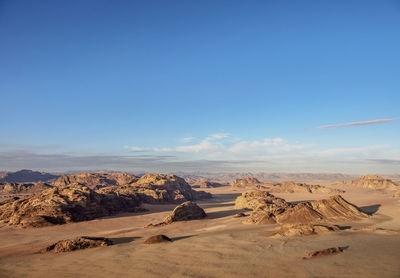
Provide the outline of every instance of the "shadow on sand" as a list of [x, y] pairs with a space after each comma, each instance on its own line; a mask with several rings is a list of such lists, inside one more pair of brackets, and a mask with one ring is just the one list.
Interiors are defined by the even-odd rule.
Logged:
[[183, 236], [171, 238], [172, 242], [184, 239], [190, 238], [196, 235], [186, 235], [188, 236]]
[[245, 211], [242, 209], [238, 210], [227, 210], [223, 211], [211, 212], [207, 213], [207, 219], [214, 219], [221, 218], [229, 216], [232, 216], [236, 214]]
[[379, 209], [381, 205], [380, 204], [377, 204], [373, 205], [360, 207], [361, 211], [363, 211], [363, 212], [368, 214], [371, 215], [375, 214]]
[[124, 243], [128, 243], [133, 241], [137, 239], [139, 239], [142, 237], [120, 237], [118, 238], [109, 238], [115, 245]]

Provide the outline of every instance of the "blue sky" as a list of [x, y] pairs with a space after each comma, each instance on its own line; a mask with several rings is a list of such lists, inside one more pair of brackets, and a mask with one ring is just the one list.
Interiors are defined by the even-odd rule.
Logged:
[[400, 1], [121, 1], [0, 1], [0, 90], [1, 104], [0, 169], [11, 170], [26, 168], [54, 171], [81, 169], [103, 169], [133, 171], [227, 171], [385, 173], [400, 173], [400, 120], [382, 121], [321, 129], [317, 127], [354, 122], [400, 118]]

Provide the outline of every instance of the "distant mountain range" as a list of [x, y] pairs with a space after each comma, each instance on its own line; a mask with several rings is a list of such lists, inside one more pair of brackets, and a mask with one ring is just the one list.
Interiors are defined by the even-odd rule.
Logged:
[[0, 175], [0, 183], [15, 183], [34, 182], [46, 182], [55, 179], [59, 177], [59, 175], [55, 175], [48, 173], [29, 170], [24, 169], [19, 171], [13, 172], [2, 172]]

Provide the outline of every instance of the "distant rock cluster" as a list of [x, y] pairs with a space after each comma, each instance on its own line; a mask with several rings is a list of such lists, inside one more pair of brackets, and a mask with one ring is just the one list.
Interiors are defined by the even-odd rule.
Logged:
[[398, 184], [389, 179], [384, 178], [376, 175], [365, 175], [350, 181], [337, 183], [335, 184], [351, 187], [355, 187], [371, 189], [395, 190], [397, 190], [400, 188]]
[[284, 182], [282, 183], [274, 184], [274, 185], [270, 187], [269, 191], [273, 193], [299, 193], [299, 192], [315, 194], [333, 194], [344, 193], [344, 190], [343, 190], [332, 188], [327, 187], [319, 185], [312, 185], [303, 183], [289, 182]]
[[231, 186], [232, 184], [232, 187], [244, 188], [254, 186], [260, 185], [262, 183], [256, 178], [254, 178], [252, 177], [247, 176], [243, 178], [236, 178], [236, 179], [232, 181]]
[[17, 200], [11, 200], [0, 206], [0, 221], [12, 225], [26, 227], [38, 227], [56, 224], [63, 224], [71, 222], [84, 221], [125, 211], [136, 211], [142, 203], [178, 203], [211, 197], [211, 194], [205, 192], [193, 190], [189, 184], [183, 179], [174, 175], [148, 174], [140, 178], [129, 184], [123, 185], [115, 185], [94, 189], [82, 184], [77, 183], [55, 186], [45, 190], [38, 194]]

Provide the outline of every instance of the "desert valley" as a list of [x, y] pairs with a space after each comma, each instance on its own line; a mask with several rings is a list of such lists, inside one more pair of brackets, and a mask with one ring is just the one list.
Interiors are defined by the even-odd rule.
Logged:
[[0, 273], [2, 277], [42, 277], [44, 272], [51, 277], [107, 277], [111, 275], [123, 277], [362, 277], [400, 277], [400, 214], [399, 184], [395, 181], [375, 175], [367, 175], [348, 180], [329, 180], [329, 176], [319, 183], [305, 182], [259, 180], [256, 175], [244, 176], [240, 174], [233, 180], [216, 179], [213, 175], [190, 175], [186, 180], [175, 175], [147, 174], [140, 176], [124, 173], [84, 173], [60, 176], [23, 170], [19, 172], [3, 174], [0, 185], [2, 200], [0, 207]]
[[305, 1], [173, 0], [72, 0], [68, 1], [30, 0], [0, 0], [0, 278], [362, 278], [400, 278], [400, 35], [400, 1], [388, 0]]

